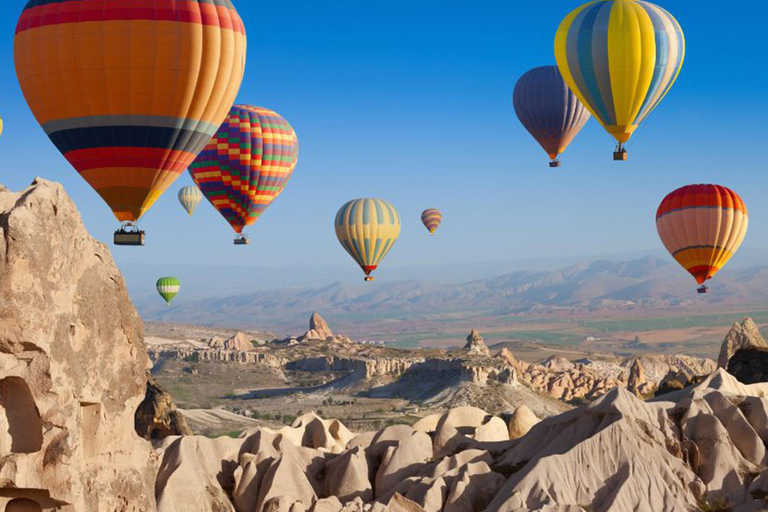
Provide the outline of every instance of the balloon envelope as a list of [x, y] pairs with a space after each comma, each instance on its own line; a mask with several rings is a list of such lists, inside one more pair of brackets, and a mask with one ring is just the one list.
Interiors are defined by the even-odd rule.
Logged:
[[526, 129], [542, 147], [553, 161], [562, 153], [590, 118], [589, 112], [567, 85], [556, 66], [546, 66], [535, 68], [527, 72], [518, 80], [513, 93], [513, 104], [517, 117]]
[[671, 14], [660, 7], [649, 2], [633, 0], [599, 0], [581, 6], [570, 13], [559, 26], [555, 40], [555, 54], [558, 67], [568, 85], [610, 134], [620, 143], [626, 142], [638, 126], [662, 100], [677, 78], [684, 60], [685, 42], [681, 27]]
[[430, 234], [434, 234], [434, 233], [440, 225], [442, 221], [442, 214], [440, 210], [433, 208], [422, 211], [421, 218], [422, 222], [428, 230]]
[[390, 250], [400, 234], [400, 218], [394, 207], [385, 200], [371, 198], [362, 198], [347, 202], [341, 207], [336, 216], [335, 223], [335, 229], [338, 240], [344, 248], [363, 270], [366, 276], [366, 280], [371, 280], [370, 273], [376, 269], [382, 260]]
[[196, 186], [185, 186], [179, 190], [178, 199], [180, 203], [188, 213], [191, 216], [199, 205], [202, 199], [202, 194]]
[[229, 0], [142, 1], [70, 0], [29, 0], [17, 24], [14, 47], [17, 76], [28, 105], [50, 139], [82, 177], [97, 191], [120, 221], [137, 221], [177, 177], [187, 168], [221, 124], [234, 101], [244, 74], [246, 43], [244, 24]]
[[297, 164], [299, 147], [297, 136], [289, 123], [278, 114], [268, 109], [253, 106], [235, 105], [231, 110], [225, 121], [216, 134], [188, 170], [195, 182], [206, 197], [228, 222], [237, 233], [241, 233], [244, 228], [254, 223], [285, 188]]
[[666, 196], [657, 210], [656, 221], [658, 233], [667, 250], [696, 280], [700, 284], [713, 277], [728, 261], [738, 249], [746, 235], [748, 224], [748, 211], [742, 199], [733, 191], [720, 185], [690, 185], [678, 189]]
[[180, 281], [174, 277], [162, 277], [156, 282], [156, 287], [159, 294], [169, 305], [176, 296], [177, 296], [180, 290]]

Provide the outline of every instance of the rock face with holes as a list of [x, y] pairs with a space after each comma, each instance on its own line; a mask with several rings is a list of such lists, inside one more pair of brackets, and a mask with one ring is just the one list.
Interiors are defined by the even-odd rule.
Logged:
[[60, 185], [38, 179], [28, 188], [17, 194], [0, 188], [0, 387], [0, 509], [41, 510], [124, 512], [154, 511], [154, 478], [157, 463], [149, 444], [134, 432], [134, 411], [145, 395], [147, 356], [143, 345], [142, 324], [128, 297], [125, 284], [107, 248], [89, 236], [76, 209]]

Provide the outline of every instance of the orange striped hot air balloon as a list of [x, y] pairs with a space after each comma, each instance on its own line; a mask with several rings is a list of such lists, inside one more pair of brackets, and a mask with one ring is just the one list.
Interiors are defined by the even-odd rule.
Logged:
[[690, 185], [678, 189], [667, 195], [658, 208], [656, 220], [659, 235], [666, 248], [680, 265], [693, 275], [700, 287], [698, 293], [706, 293], [708, 290], [704, 283], [715, 275], [729, 260], [738, 249], [745, 237], [748, 225], [748, 212], [744, 202], [734, 191], [720, 185]]
[[132, 226], [193, 161], [225, 119], [241, 85], [245, 66], [246, 38], [244, 25], [230, 0], [29, 0], [18, 21], [14, 43], [14, 56], [18, 78], [28, 105], [48, 136], [76, 170], [108, 204], [117, 219]]
[[427, 229], [432, 236], [440, 225], [442, 221], [443, 216], [440, 210], [433, 208], [422, 211], [421, 218], [422, 222]]

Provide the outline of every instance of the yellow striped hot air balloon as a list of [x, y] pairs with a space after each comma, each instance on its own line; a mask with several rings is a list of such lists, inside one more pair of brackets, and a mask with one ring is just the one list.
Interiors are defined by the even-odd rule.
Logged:
[[557, 31], [554, 47], [558, 67], [566, 83], [595, 117], [619, 143], [613, 159], [626, 160], [624, 145], [638, 126], [662, 100], [674, 83], [682, 67], [685, 53], [685, 40], [681, 27], [672, 15], [660, 7], [649, 2], [637, 0], [599, 0], [585, 4], [571, 12], [562, 22]]
[[443, 218], [442, 214], [440, 210], [433, 208], [422, 211], [421, 218], [422, 222], [427, 229], [432, 236], [441, 224]]
[[657, 211], [656, 222], [659, 235], [666, 248], [679, 264], [685, 268], [696, 280], [700, 284], [699, 293], [706, 293], [708, 289], [703, 284], [711, 278], [726, 264], [739, 248], [746, 235], [748, 224], [748, 212], [744, 202], [734, 191], [720, 185], [689, 185], [673, 191], [664, 198]]
[[399, 215], [393, 206], [385, 200], [370, 198], [362, 198], [347, 202], [341, 207], [336, 216], [335, 223], [335, 229], [338, 240], [344, 248], [365, 272], [365, 281], [373, 281], [371, 274], [390, 250], [400, 234], [401, 225]]
[[29, 0], [18, 21], [13, 45], [17, 75], [28, 105], [50, 139], [76, 170], [107, 203], [118, 220], [132, 226], [191, 163], [220, 127], [233, 103], [242, 82], [245, 64], [246, 38], [244, 25], [230, 0], [181, 0]]

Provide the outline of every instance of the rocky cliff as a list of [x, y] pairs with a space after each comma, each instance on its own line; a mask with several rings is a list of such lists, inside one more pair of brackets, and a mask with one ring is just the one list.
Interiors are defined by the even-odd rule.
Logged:
[[148, 360], [143, 343], [141, 322], [128, 297], [125, 284], [107, 248], [88, 236], [77, 210], [60, 185], [38, 179], [28, 189], [15, 193], [0, 188], [0, 399], [0, 507], [11, 498], [27, 500], [42, 508], [76, 512], [146, 512], [155, 510], [153, 491], [156, 461], [149, 444], [135, 434], [133, 422], [134, 411], [145, 395]]

